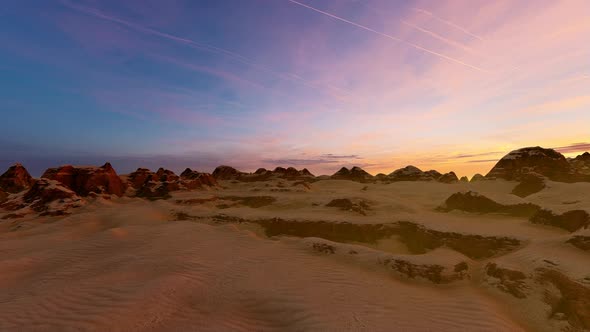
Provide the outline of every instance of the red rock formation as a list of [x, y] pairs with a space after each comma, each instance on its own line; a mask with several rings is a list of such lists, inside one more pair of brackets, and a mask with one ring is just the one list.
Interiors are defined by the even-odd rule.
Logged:
[[194, 189], [199, 188], [203, 186], [216, 186], [217, 182], [211, 174], [207, 173], [203, 173], [191, 170], [192, 169], [188, 168], [182, 172], [180, 177], [184, 186], [188, 189]]
[[[78, 195], [58, 181], [42, 178], [34, 182], [33, 186], [23, 195], [14, 196], [8, 201], [0, 205], [3, 209], [14, 211], [29, 208], [33, 211], [41, 213], [40, 215], [50, 215], [54, 216], [67, 214], [67, 210], [71, 208], [81, 206], [84, 202]], [[22, 212], [19, 216], [23, 216]]]
[[210, 174], [197, 172], [188, 168], [181, 173], [180, 177], [173, 172], [160, 167], [156, 173], [144, 168], [140, 168], [126, 177], [129, 185], [136, 189], [135, 195], [139, 197], [152, 198], [166, 198], [170, 196], [170, 192], [181, 190], [189, 190], [201, 188], [205, 186], [213, 186], [217, 185], [217, 181]]
[[67, 202], [72, 203], [82, 200], [76, 194], [75, 192], [67, 188], [57, 181], [43, 178], [36, 182], [30, 190], [26, 192], [22, 200], [33, 209], [38, 212], [43, 212], [49, 209], [48, 204], [59, 200], [62, 204]]
[[164, 182], [175, 182], [177, 181], [181, 178], [172, 171], [163, 168], [159, 168], [156, 173], [156, 175], [159, 181]]
[[58, 168], [51, 168], [45, 171], [41, 178], [45, 178], [59, 181], [65, 186], [81, 196], [86, 196], [93, 192], [97, 194], [113, 194], [121, 197], [125, 191], [125, 185], [110, 164], [111, 163], [107, 163], [100, 167], [75, 167], [70, 165], [62, 166]]
[[24, 167], [19, 162], [9, 168], [5, 173], [0, 176], [0, 186], [5, 192], [12, 193], [17, 193], [24, 190], [29, 188], [33, 185], [35, 181]]
[[1, 189], [0, 190], [0, 204], [5, 203], [3, 202], [7, 201], [8, 197], [8, 193], [7, 193]]
[[134, 172], [130, 173], [127, 177], [128, 184], [132, 187], [136, 189], [140, 189], [145, 183], [151, 181], [154, 176], [155, 178], [155, 174], [148, 169], [144, 168], [139, 168]]

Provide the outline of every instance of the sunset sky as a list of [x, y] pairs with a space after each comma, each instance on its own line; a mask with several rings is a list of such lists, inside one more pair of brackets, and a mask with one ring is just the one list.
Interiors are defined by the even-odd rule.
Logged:
[[411, 164], [424, 169], [453, 170], [459, 175], [485, 174], [499, 158], [514, 148], [539, 145], [558, 149], [571, 157], [590, 149], [590, 1], [521, 0], [505, 1], [478, 0], [446, 1], [344, 0], [225, 0], [193, 1], [3, 0], [0, 9], [0, 168], [21, 161], [37, 176], [47, 167], [63, 164], [101, 164], [109, 160], [120, 174], [142, 167], [157, 169], [160, 165], [179, 172], [186, 167], [211, 172], [215, 166], [225, 163], [246, 171], [277, 166], [306, 167], [316, 174], [330, 174], [343, 166], [357, 165], [376, 175]]

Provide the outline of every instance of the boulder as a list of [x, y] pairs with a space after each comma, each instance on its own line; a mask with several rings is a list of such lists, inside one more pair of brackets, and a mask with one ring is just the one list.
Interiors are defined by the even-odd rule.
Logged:
[[91, 193], [100, 194], [113, 194], [118, 196], [122, 196], [126, 189], [123, 182], [112, 167], [109, 162], [100, 167], [76, 167], [69, 165], [53, 168], [46, 170], [42, 177], [47, 179], [59, 181], [66, 187], [70, 189], [80, 196], [87, 196]]
[[5, 192], [10, 193], [17, 193], [29, 188], [33, 185], [35, 181], [22, 164], [18, 163], [9, 168], [6, 172], [0, 175], [0, 186]]

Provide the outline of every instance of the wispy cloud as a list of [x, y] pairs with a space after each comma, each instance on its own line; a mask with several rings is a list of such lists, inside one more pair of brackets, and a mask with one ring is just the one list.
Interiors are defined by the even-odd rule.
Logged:
[[584, 142], [580, 142], [582, 143], [573, 143], [569, 145], [565, 146], [558, 147], [552, 148], [554, 149], [561, 153], [568, 153], [583, 152], [590, 151], [590, 143]]
[[297, 166], [303, 165], [307, 165], [328, 164], [336, 163], [340, 162], [336, 160], [322, 159], [263, 159], [262, 162], [275, 165], [282, 165], [286, 166], [290, 165]]
[[447, 157], [450, 159], [460, 159], [477, 157], [493, 155], [502, 154], [500, 153], [505, 153], [505, 151], [494, 151], [490, 152], [479, 153], [469, 154], [461, 154]]
[[320, 156], [323, 158], [336, 159], [364, 159], [355, 154], [349, 155], [342, 155], [328, 154], [324, 154]]
[[468, 163], [483, 163], [496, 162], [499, 160], [497, 159], [484, 159], [480, 160], [472, 160], [466, 162]]

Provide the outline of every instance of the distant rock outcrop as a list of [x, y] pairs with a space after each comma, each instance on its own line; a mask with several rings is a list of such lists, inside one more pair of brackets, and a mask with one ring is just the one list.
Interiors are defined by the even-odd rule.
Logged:
[[451, 195], [438, 210], [446, 212], [454, 210], [457, 210], [474, 213], [493, 213], [524, 217], [530, 217], [537, 213], [540, 209], [539, 206], [529, 203], [507, 205], [501, 204], [476, 192], [469, 191], [467, 192], [459, 192]]
[[545, 178], [537, 173], [532, 172], [527, 174], [526, 174], [521, 177], [521, 182], [512, 190], [512, 194], [516, 195], [523, 198], [543, 190], [546, 186], [545, 182]]
[[469, 181], [470, 180], [466, 177], [468, 176], [462, 176], [459, 181], [461, 182], [468, 183]]
[[566, 212], [560, 215], [557, 215], [552, 212], [548, 210], [543, 209], [538, 211], [535, 215], [531, 217], [530, 221], [534, 223], [548, 225], [565, 229], [571, 232], [577, 231], [582, 228], [587, 228], [590, 224], [590, 216], [587, 211], [581, 210], [574, 210]]
[[247, 174], [242, 172], [241, 172], [230, 166], [223, 165], [216, 167], [212, 174], [213, 177], [218, 180], [230, 180], [239, 178], [242, 175]]
[[203, 186], [209, 186], [211, 187], [217, 185], [217, 181], [215, 179], [211, 174], [194, 171], [188, 167], [181, 173], [180, 177], [187, 188], [191, 189]]
[[470, 182], [475, 182], [485, 180], [485, 177], [482, 175], [478, 173], [476, 174], [471, 178]]
[[179, 176], [172, 171], [160, 167], [155, 173], [146, 168], [139, 168], [125, 177], [129, 185], [135, 189], [135, 196], [153, 199], [166, 198], [170, 197], [170, 192], [181, 190], [190, 190], [205, 187], [211, 187], [218, 184], [211, 174], [194, 171], [188, 168]]
[[588, 152], [583, 153], [583, 154], [576, 157], [568, 160], [576, 172], [586, 175], [590, 175], [590, 153]]
[[315, 176], [305, 168], [301, 170], [298, 170], [293, 167], [284, 168], [282, 167], [276, 167], [274, 171], [266, 171], [265, 174], [276, 177], [290, 180], [294, 180], [306, 178], [312, 178]]
[[331, 176], [331, 179], [344, 180], [350, 180], [354, 181], [363, 182], [369, 181], [373, 179], [373, 176], [359, 167], [355, 166], [350, 169], [343, 167], [338, 171]]
[[458, 177], [456, 175], [452, 170], [451, 172], [441, 175], [438, 179], [438, 181], [442, 183], [446, 183], [450, 184], [451, 183], [455, 183], [459, 181]]
[[432, 172], [434, 171], [424, 172], [415, 166], [409, 165], [408, 166], [394, 171], [387, 176], [388, 180], [393, 181], [430, 181], [438, 179], [441, 174], [437, 172], [438, 176]]
[[265, 181], [274, 179], [297, 180], [310, 180], [316, 177], [305, 168], [301, 170], [291, 167], [286, 168], [282, 167], [277, 167], [273, 170], [268, 170], [264, 168], [259, 168], [253, 173], [246, 173], [229, 166], [219, 166], [214, 170], [213, 175], [214, 178], [220, 180], [235, 180], [245, 182]]
[[87, 196], [91, 193], [100, 194], [113, 194], [121, 197], [125, 192], [125, 186], [109, 162], [100, 167], [88, 166], [90, 167], [77, 167], [69, 165], [63, 166], [56, 168], [48, 168], [41, 177], [58, 181], [66, 187], [70, 189], [80, 196]]
[[492, 169], [486, 176], [486, 178], [499, 178], [507, 180], [521, 180], [524, 175], [533, 172], [537, 173], [555, 181], [573, 182], [581, 179], [572, 166], [562, 154], [552, 149], [546, 149], [538, 147], [529, 147], [516, 150], [511, 152], [502, 158]]
[[29, 188], [33, 185], [35, 181], [28, 172], [22, 164], [18, 163], [9, 168], [6, 172], [0, 175], [0, 188], [8, 193], [17, 193], [24, 190]]

